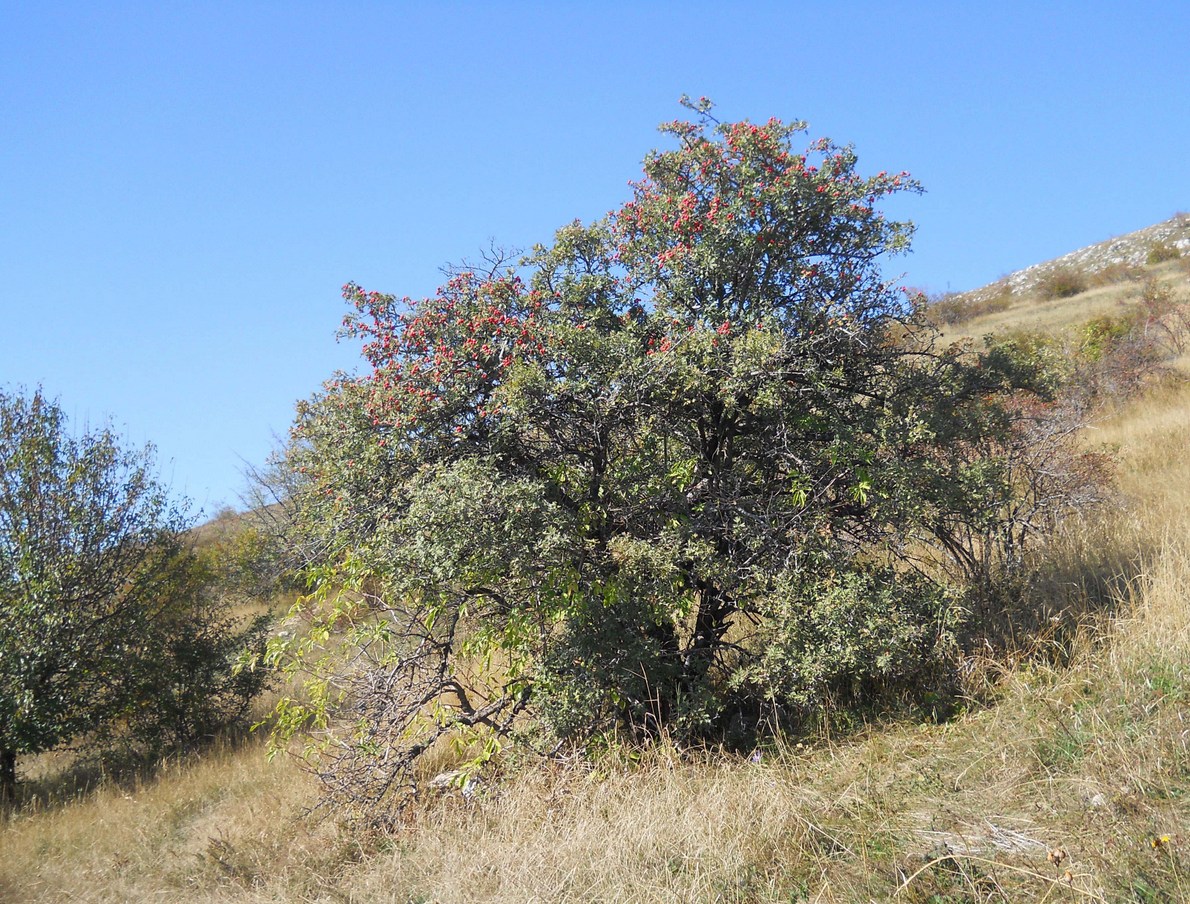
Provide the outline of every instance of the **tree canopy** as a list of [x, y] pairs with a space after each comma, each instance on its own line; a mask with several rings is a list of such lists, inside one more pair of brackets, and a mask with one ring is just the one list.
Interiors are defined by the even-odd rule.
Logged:
[[805, 123], [719, 123], [706, 99], [688, 103], [697, 119], [661, 127], [677, 146], [649, 154], [629, 200], [604, 220], [566, 225], [520, 261], [494, 254], [481, 265], [456, 267], [437, 294], [414, 302], [347, 284], [344, 334], [362, 340], [367, 373], [337, 378], [299, 410], [289, 454], [297, 485], [298, 532], [309, 555], [313, 593], [297, 611], [311, 627], [274, 643], [273, 661], [314, 672], [312, 697], [280, 706], [280, 736], [314, 727], [326, 744], [330, 788], [371, 809], [413, 784], [411, 762], [445, 733], [484, 738], [483, 752], [513, 734], [543, 747], [581, 743], [601, 730], [725, 737], [804, 718], [829, 700], [870, 700], [901, 688], [939, 685], [970, 586], [1018, 554], [1000, 542], [1020, 489], [1009, 462], [1026, 435], [1023, 396], [1047, 404], [1045, 380], [1015, 359], [937, 351], [916, 303], [882, 268], [886, 258], [907, 249], [912, 227], [880, 212], [887, 197], [920, 189], [905, 173], [860, 174], [855, 150], [823, 139], [798, 147]]
[[30, 395], [0, 392], [0, 798], [14, 795], [16, 756], [48, 750], [121, 721], [143, 734], [183, 741], [238, 712], [260, 687], [262, 676], [233, 676], [230, 668], [241, 646], [251, 638], [263, 639], [263, 622], [243, 630], [208, 600], [205, 570], [184, 541], [188, 520], [153, 475], [151, 450], [127, 451], [107, 427], [71, 435], [61, 407], [38, 390]]

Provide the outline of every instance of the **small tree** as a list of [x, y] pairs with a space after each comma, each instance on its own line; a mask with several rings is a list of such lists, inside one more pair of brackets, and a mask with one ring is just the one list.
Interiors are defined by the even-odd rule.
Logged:
[[[413, 302], [347, 285], [347, 334], [362, 338], [371, 373], [337, 380], [299, 411], [291, 454], [302, 546], [318, 552], [309, 573], [316, 591], [298, 610], [308, 627], [273, 645], [273, 660], [315, 672], [311, 698], [281, 704], [280, 737], [313, 727], [328, 745], [328, 786], [373, 815], [393, 790], [413, 787], [413, 760], [447, 733], [501, 738], [527, 709], [544, 735], [573, 744], [613, 725], [645, 736], [662, 728], [688, 738], [754, 728], [764, 719], [800, 719], [832, 699], [861, 700], [938, 680], [959, 614], [958, 595], [914, 558], [923, 544], [952, 555], [937, 535], [1012, 490], [1013, 477], [995, 461], [1013, 424], [1011, 374], [971, 367], [959, 352], [936, 354], [917, 304], [881, 273], [881, 258], [906, 249], [911, 227], [881, 215], [880, 199], [918, 186], [903, 173], [860, 176], [854, 151], [823, 139], [795, 148], [804, 123], [718, 123], [700, 100], [697, 121], [664, 125], [678, 147], [649, 155], [632, 198], [606, 220], [567, 226], [515, 268], [500, 258], [456, 271], [436, 296]], [[969, 455], [961, 467], [949, 464], [958, 447]]]
[[[17, 755], [38, 753], [119, 721], [153, 724], [165, 737], [180, 738], [199, 722], [196, 709], [212, 719], [228, 713], [228, 692], [240, 702], [258, 689], [259, 676], [230, 677], [230, 660], [248, 634], [238, 634], [204, 602], [204, 579], [184, 541], [185, 517], [151, 474], [151, 451], [124, 451], [110, 429], [98, 429], [70, 436], [61, 407], [38, 391], [29, 396], [0, 392], [0, 796], [13, 797]], [[193, 680], [203, 680], [202, 697], [182, 693]]]

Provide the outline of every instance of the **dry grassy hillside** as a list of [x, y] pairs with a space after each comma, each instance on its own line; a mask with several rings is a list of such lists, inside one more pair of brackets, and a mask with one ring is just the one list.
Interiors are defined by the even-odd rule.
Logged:
[[1111, 238], [1061, 256], [1006, 275], [993, 284], [959, 294], [961, 299], [978, 303], [1008, 293], [1022, 299], [1045, 294], [1071, 276], [1081, 279], [1086, 288], [1120, 281], [1140, 275], [1145, 270], [1177, 258], [1190, 256], [1190, 213], [1179, 212], [1168, 220], [1133, 232]]
[[[468, 799], [454, 791], [425, 801], [408, 828], [390, 837], [362, 836], [304, 813], [314, 798], [313, 784], [291, 760], [266, 761], [259, 739], [227, 744], [200, 756], [161, 764], [153, 773], [80, 792], [58, 774], [63, 758], [44, 758], [27, 803], [0, 826], [0, 901], [466, 902], [793, 902], [1190, 901], [1190, 385], [1167, 380], [1093, 424], [1086, 441], [1117, 453], [1120, 498], [1110, 510], [1064, 528], [1040, 591], [1069, 617], [1042, 636], [1023, 640], [1016, 655], [968, 662], [971, 684], [993, 688], [987, 700], [945, 724], [892, 724], [769, 750], [758, 761], [667, 750], [610, 758], [597, 767], [561, 764], [490, 782]], [[946, 327], [948, 339], [1026, 327], [1061, 333], [1131, 297], [1144, 280], [1130, 280], [1047, 301], [1033, 290], [1015, 292], [1009, 305]], [[1180, 260], [1155, 263], [1143, 273], [1190, 297], [1190, 279]]]

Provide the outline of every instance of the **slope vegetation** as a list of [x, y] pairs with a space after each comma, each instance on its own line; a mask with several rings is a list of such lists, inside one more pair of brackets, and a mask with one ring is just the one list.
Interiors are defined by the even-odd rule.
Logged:
[[[133, 777], [72, 784], [63, 756], [43, 758], [24, 805], [0, 826], [0, 899], [16, 901], [432, 901], [785, 902], [1190, 901], [1190, 551], [1190, 387], [1171, 376], [1169, 366], [1126, 404], [1104, 407], [1088, 432], [1086, 444], [1115, 453], [1119, 496], [1110, 509], [1065, 525], [1037, 591], [1056, 615], [1051, 625], [1005, 651], [968, 660], [972, 705], [945, 724], [901, 722], [830, 730], [739, 758], [660, 747], [643, 754], [624, 748], [587, 761], [512, 770], [464, 793], [449, 787], [423, 800], [405, 828], [392, 835], [361, 835], [310, 809], [314, 785], [295, 759], [266, 760], [259, 740], [241, 740]], [[1006, 330], [1039, 329], [1078, 342], [1088, 318], [1120, 312], [1153, 280], [1185, 300], [1190, 280], [1180, 260], [1132, 263], [1138, 276], [1054, 298], [1022, 279], [1009, 304], [946, 324], [946, 340]], [[964, 299], [975, 308], [997, 290]], [[1185, 355], [1170, 362], [1175, 372], [1190, 364]]]

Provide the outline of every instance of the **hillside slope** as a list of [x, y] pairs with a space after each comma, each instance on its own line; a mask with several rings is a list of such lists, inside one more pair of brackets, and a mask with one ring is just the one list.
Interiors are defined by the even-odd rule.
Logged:
[[[744, 758], [673, 750], [619, 751], [594, 764], [559, 764], [494, 778], [470, 796], [451, 790], [425, 800], [407, 828], [390, 837], [365, 836], [307, 813], [315, 785], [293, 760], [266, 761], [259, 740], [227, 744], [203, 755], [167, 763], [151, 775], [78, 793], [59, 773], [63, 757], [45, 757], [25, 804], [0, 826], [0, 901], [472, 902], [984, 902], [999, 901], [1156, 902], [1190, 901], [1190, 454], [1190, 385], [1167, 380], [1097, 418], [1086, 440], [1117, 458], [1119, 498], [1109, 510], [1066, 525], [1052, 550], [1038, 592], [1056, 615], [1052, 627], [1005, 654], [969, 658], [969, 683], [989, 692], [949, 722], [874, 724], [843, 734], [827, 731]], [[1096, 287], [1064, 299], [1043, 299], [1024, 275], [1008, 306], [947, 327], [950, 338], [1004, 329], [1038, 328], [1070, 334], [1097, 311], [1118, 309], [1151, 278], [1190, 299], [1190, 275], [1179, 260], [1141, 266], [1140, 278]], [[1136, 247], [1181, 239], [1141, 230]], [[1073, 266], [1071, 256], [1020, 273]], [[1107, 260], [1086, 248], [1082, 261]]]
[[961, 298], [977, 301], [1007, 289], [1021, 296], [1036, 293], [1055, 272], [1076, 271], [1093, 280], [1097, 276], [1126, 268], [1140, 268], [1154, 264], [1167, 248], [1184, 256], [1190, 255], [1190, 214], [1178, 213], [1168, 220], [1073, 251], [1054, 259], [1033, 265], [1005, 276], [993, 284], [960, 294]]

